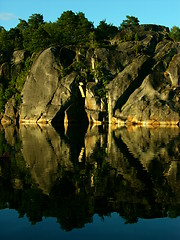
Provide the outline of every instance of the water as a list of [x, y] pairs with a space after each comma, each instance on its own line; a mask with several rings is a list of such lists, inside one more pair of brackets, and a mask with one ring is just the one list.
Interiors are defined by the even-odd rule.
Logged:
[[103, 221], [98, 215], [94, 215], [92, 224], [87, 224], [81, 229], [75, 229], [70, 232], [66, 232], [61, 229], [55, 219], [56, 218], [43, 218], [41, 223], [40, 222], [35, 225], [31, 225], [31, 224], [26, 217], [21, 219], [19, 219], [16, 211], [12, 210], [2, 210], [0, 214], [1, 222], [1, 231], [0, 235], [1, 239], [66, 239], [70, 240], [79, 239], [145, 239], [179, 239], [179, 230], [180, 218], [176, 219], [176, 221], [166, 219], [158, 219], [144, 220], [140, 219], [138, 224], [127, 224], [125, 225], [123, 220], [118, 214], [114, 213], [109, 217], [105, 217]]
[[[0, 239], [78, 239], [180, 239], [180, 147], [179, 128], [138, 128], [140, 127], [113, 129], [106, 126], [95, 126], [88, 129], [73, 125], [63, 128], [54, 128], [50, 126], [27, 126], [23, 125], [19, 128], [11, 126], [0, 129]], [[9, 157], [4, 157], [3, 153], [8, 153]]]

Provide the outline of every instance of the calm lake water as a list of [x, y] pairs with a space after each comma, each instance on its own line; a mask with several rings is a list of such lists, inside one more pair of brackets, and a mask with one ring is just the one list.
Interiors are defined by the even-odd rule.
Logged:
[[142, 128], [138, 127], [113, 129], [107, 126], [95, 126], [85, 129], [81, 126], [73, 125], [66, 127], [61, 127], [26, 125], [22, 125], [18, 128], [12, 126], [0, 127], [0, 239], [61, 239], [65, 240], [108, 239], [180, 239], [180, 128]]

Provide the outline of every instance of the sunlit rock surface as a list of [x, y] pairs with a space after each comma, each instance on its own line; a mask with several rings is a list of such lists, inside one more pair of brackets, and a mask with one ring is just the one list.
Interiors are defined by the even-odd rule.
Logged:
[[[179, 44], [164, 40], [164, 41], [157, 43], [154, 42], [154, 50], [149, 54], [140, 54], [127, 66], [108, 84], [110, 112], [111, 118], [116, 123], [124, 121], [130, 124], [153, 125], [177, 125], [179, 122], [180, 100], [179, 76], [179, 50], [180, 52]], [[122, 46], [120, 42], [118, 46]], [[139, 43], [141, 46], [142, 42]]]
[[11, 124], [13, 125], [19, 122], [17, 122], [19, 112], [17, 111], [19, 111], [19, 107], [17, 106], [17, 102], [15, 98], [15, 95], [13, 95], [7, 102], [5, 105], [5, 111], [1, 120], [1, 124], [4, 125], [11, 125]]
[[69, 101], [71, 94], [70, 84], [75, 80], [75, 74], [71, 72], [70, 76], [63, 78], [60, 77], [61, 61], [61, 54], [59, 48], [50, 48], [40, 53], [40, 54], [35, 61], [29, 74], [23, 89], [22, 92], [22, 97], [23, 101], [21, 106], [20, 115], [20, 122], [44, 122], [44, 123], [53, 121], [52, 120], [60, 109], [62, 105], [65, 105]]
[[[19, 103], [19, 97], [15, 93], [5, 105], [5, 112], [0, 116], [3, 124], [10, 124], [18, 122], [31, 123], [42, 123], [61, 122], [70, 123], [75, 122], [100, 124], [105, 122], [119, 124], [125, 124], [130, 125], [134, 124], [147, 125], [179, 125], [180, 99], [180, 88], [179, 84], [180, 74], [180, 43], [172, 41], [169, 37], [169, 30], [165, 26], [149, 25], [140, 25], [135, 27], [134, 31], [137, 32], [139, 37], [135, 40], [133, 29], [129, 28], [119, 32], [114, 38], [110, 40], [109, 45], [94, 46], [93, 48], [88, 48], [72, 46], [61, 48], [57, 46], [51, 47], [37, 54], [26, 79], [21, 95], [23, 103]], [[13, 52], [12, 61], [8, 63], [2, 63], [0, 67], [0, 79], [4, 84], [16, 78], [23, 68], [28, 54], [23, 50]], [[127, 36], [131, 36], [130, 40]]]
[[180, 85], [179, 71], [180, 67], [180, 53], [179, 53], [175, 55], [174, 56], [171, 61], [166, 72], [168, 74], [169, 74], [170, 79], [172, 83], [172, 86], [177, 87], [179, 85]]

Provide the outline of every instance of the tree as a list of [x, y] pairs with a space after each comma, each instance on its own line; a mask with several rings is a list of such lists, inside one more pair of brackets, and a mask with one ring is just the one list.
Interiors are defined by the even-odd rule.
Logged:
[[12, 45], [14, 50], [22, 49], [23, 47], [23, 37], [21, 31], [17, 28], [11, 28], [8, 33], [10, 42], [11, 42], [11, 46]]
[[34, 52], [38, 52], [48, 47], [49, 47], [50, 43], [50, 37], [48, 33], [47, 33], [43, 27], [44, 26], [41, 26], [33, 33], [31, 43], [29, 46], [31, 51]]
[[171, 39], [173, 39], [175, 41], [180, 41], [180, 28], [176, 26], [173, 26], [170, 31], [169, 35]]
[[116, 33], [117, 35], [118, 30], [119, 29], [111, 24], [107, 24], [106, 21], [107, 20], [101, 20], [95, 31], [96, 39], [99, 42], [103, 42], [110, 39], [111, 38], [115, 36]]
[[5, 30], [3, 26], [0, 26], [0, 32], [4, 30]]
[[137, 17], [136, 19], [136, 17], [127, 15], [126, 18], [126, 20], [123, 20], [122, 24], [120, 25], [120, 29], [124, 29], [129, 27], [133, 27], [139, 25], [139, 21]]
[[28, 26], [28, 24], [25, 20], [19, 19], [19, 24], [18, 22], [17, 29], [19, 29], [22, 33]]
[[0, 83], [0, 112], [2, 112], [4, 108], [4, 87], [2, 83]]
[[28, 22], [28, 27], [32, 29], [33, 30], [38, 29], [40, 25], [44, 24], [43, 15], [39, 14], [33, 14], [29, 17]]
[[86, 45], [87, 43], [90, 44], [89, 34], [94, 31], [94, 27], [92, 22], [88, 21], [89, 20], [85, 17], [84, 13], [80, 12], [76, 15], [77, 21], [76, 35], [75, 33], [76, 36], [77, 44], [82, 45], [80, 44]]
[[75, 42], [75, 30], [77, 25], [76, 21], [76, 17], [74, 13], [71, 11], [67, 11], [63, 13], [60, 18], [59, 17], [57, 21], [58, 29], [58, 33], [62, 35], [62, 39], [63, 45], [67, 45], [74, 44]]
[[10, 60], [13, 50], [13, 45], [11, 41], [10, 40], [9, 36], [9, 32], [7, 31], [2, 27], [1, 26], [0, 33], [0, 63], [5, 62]]
[[93, 24], [90, 22], [88, 20], [83, 13], [79, 12], [80, 13], [76, 14], [71, 11], [67, 11], [63, 13], [59, 19], [58, 17], [57, 24], [58, 28], [58, 32], [61, 37], [63, 45], [77, 45], [86, 44], [87, 42], [91, 42], [89, 40], [89, 33], [93, 31]]
[[43, 26], [44, 30], [48, 33], [50, 41], [50, 44], [53, 45], [57, 45], [61, 46], [62, 44], [62, 31], [59, 31], [58, 26], [59, 25], [55, 22], [48, 22], [50, 23], [45, 23]]
[[37, 52], [43, 49], [44, 48], [49, 46], [49, 35], [43, 27], [44, 27], [44, 24], [43, 15], [39, 14], [32, 14], [29, 18], [27, 23], [21, 19], [18, 27], [22, 29], [23, 33], [23, 45], [25, 49], [31, 52]]

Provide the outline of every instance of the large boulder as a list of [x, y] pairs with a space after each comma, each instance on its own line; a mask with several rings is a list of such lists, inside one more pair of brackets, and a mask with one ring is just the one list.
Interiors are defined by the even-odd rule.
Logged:
[[148, 56], [139, 56], [130, 64], [122, 71], [109, 83], [107, 87], [108, 91], [111, 101], [112, 108], [114, 113], [116, 109], [120, 109], [127, 100], [131, 93], [133, 93], [136, 88], [141, 84], [144, 77], [147, 73], [148, 69], [151, 65], [150, 61]]
[[154, 50], [150, 55], [142, 54], [138, 56], [115, 77], [107, 86], [109, 102], [109, 121], [117, 123], [121, 122], [140, 124], [179, 124], [180, 100], [180, 89], [179, 85], [180, 73], [180, 63], [179, 45], [170, 41], [164, 40], [155, 45]]
[[14, 78], [16, 78], [20, 73], [24, 67], [25, 63], [26, 60], [29, 55], [29, 54], [27, 51], [23, 50], [17, 50], [15, 51], [14, 51], [12, 56], [11, 63], [11, 76]]
[[[131, 95], [128, 100], [122, 108], [119, 116], [123, 119], [125, 119], [129, 122], [135, 123], [152, 124], [178, 124], [179, 120], [179, 115], [180, 105], [176, 110], [174, 107], [179, 101], [179, 96], [177, 100], [177, 98], [171, 99], [170, 95], [175, 95], [175, 91], [171, 88], [164, 89], [164, 92], [158, 91], [154, 88], [153, 83], [153, 79], [151, 75], [148, 75], [143, 82], [141, 86], [134, 91]], [[173, 101], [175, 102], [173, 107]]]
[[[70, 101], [71, 95], [71, 85], [75, 79], [76, 74], [73, 72], [63, 78], [60, 73], [61, 67], [62, 55], [59, 48], [48, 48], [39, 55], [35, 61], [28, 76], [22, 91], [22, 103], [20, 113], [20, 122], [44, 122], [46, 123], [51, 122], [62, 106], [64, 106]], [[73, 62], [70, 60], [69, 64]]]
[[19, 109], [16, 98], [16, 95], [13, 95], [7, 102], [5, 105], [5, 110], [3, 116], [1, 120], [1, 124], [3, 125], [7, 125], [16, 124], [17, 122], [18, 117], [19, 113]]
[[[98, 100], [92, 92], [90, 87], [91, 83], [86, 84], [79, 81], [78, 70], [74, 71], [73, 64], [77, 62], [77, 54], [75, 51], [68, 49], [55, 47], [53, 48], [48, 48], [38, 55], [25, 82], [22, 92], [22, 102], [20, 112], [20, 122], [25, 123], [52, 123], [50, 122], [56, 123], [62, 121], [67, 123], [72, 122], [83, 122], [84, 125], [89, 121], [98, 121], [100, 113], [102, 112], [102, 104], [98, 102]], [[68, 73], [64, 73], [68, 68]]]

